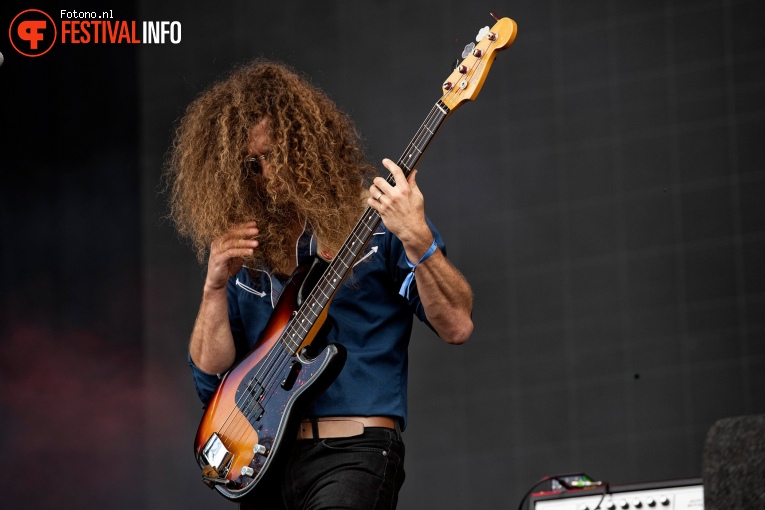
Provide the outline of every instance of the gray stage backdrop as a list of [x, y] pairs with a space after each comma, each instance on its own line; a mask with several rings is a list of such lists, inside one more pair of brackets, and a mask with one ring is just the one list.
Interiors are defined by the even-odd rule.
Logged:
[[[451, 115], [418, 167], [427, 212], [447, 241], [449, 257], [471, 282], [475, 293], [475, 334], [464, 347], [445, 346], [425, 327], [417, 326], [410, 345], [410, 427], [405, 431], [407, 476], [398, 508], [516, 508], [523, 493], [543, 475], [580, 471], [616, 483], [700, 476], [704, 435], [716, 419], [765, 411], [765, 150], [765, 42], [762, 1], [625, 0], [476, 2], [378, 2], [327, 1], [137, 2], [132, 19], [181, 21], [182, 41], [179, 45], [142, 46], [124, 61], [126, 68], [104, 70], [131, 84], [132, 96], [110, 99], [134, 126], [134, 143], [86, 160], [97, 169], [122, 168], [128, 183], [105, 188], [82, 178], [52, 213], [62, 214], [80, 198], [100, 193], [104, 216], [121, 218], [128, 239], [101, 238], [97, 228], [79, 236], [133, 253], [126, 270], [103, 270], [95, 292], [113, 330], [133, 332], [133, 366], [119, 352], [103, 354], [100, 328], [80, 348], [79, 363], [102, 390], [79, 407], [83, 415], [110, 418], [88, 422], [98, 433], [94, 444], [68, 421], [66, 440], [34, 451], [40, 459], [56, 459], [45, 486], [3, 480], [4, 493], [31, 509], [50, 492], [80, 508], [233, 508], [201, 483], [191, 446], [201, 412], [186, 363], [187, 342], [201, 296], [203, 268], [165, 220], [164, 198], [158, 194], [160, 174], [174, 123], [194, 96], [235, 65], [259, 56], [283, 60], [309, 76], [355, 119], [371, 159], [398, 158], [434, 103], [454, 61], [480, 28], [492, 24], [489, 10], [516, 20], [520, 29], [515, 44], [499, 55], [478, 99]], [[4, 448], [21, 461], [24, 450], [12, 437], [46, 413], [28, 411], [44, 389], [19, 404], [10, 380], [2, 395], [24, 411], [2, 419]], [[54, 386], [65, 398], [91, 391], [72, 383], [78, 376], [70, 371]], [[4, 355], [24, 357], [10, 342], [35, 341], [33, 332], [15, 330], [4, 342]], [[67, 305], [83, 318], [77, 331], [89, 331], [89, 319], [79, 307], [95, 305], [93, 300]], [[65, 275], [89, 250], [70, 248]], [[5, 267], [6, 291], [13, 289], [15, 269]], [[69, 117], [53, 113], [65, 132]], [[68, 340], [52, 334], [63, 354]], [[31, 361], [13, 359], [17, 372]], [[113, 370], [133, 367], [115, 380]], [[13, 214], [2, 228], [12, 233]], [[84, 140], [83, 152], [97, 149]], [[68, 317], [59, 304], [56, 317]], [[108, 399], [116, 391], [120, 406]]]
[[[282, 59], [307, 74], [356, 120], [373, 160], [398, 157], [440, 93], [439, 87], [462, 48], [490, 19], [489, 10], [514, 18], [520, 27], [516, 43], [499, 56], [479, 98], [453, 114], [418, 167], [428, 214], [444, 234], [451, 258], [475, 288], [475, 332], [470, 343], [458, 348], [443, 345], [428, 331], [419, 327], [411, 342], [410, 428], [407, 432], [407, 477], [400, 508], [514, 508], [525, 490], [543, 475], [580, 470], [613, 482], [699, 476], [703, 436], [717, 417], [763, 411], [764, 196], [762, 137], [765, 42], [757, 19], [763, 11], [755, 2], [605, 1], [580, 2], [232, 2], [162, 9], [144, 2], [142, 18], [183, 20], [184, 45], [140, 54], [144, 196], [144, 241], [147, 270], [145, 346], [148, 360], [177, 374], [175, 394], [186, 402], [177, 421], [177, 443], [165, 446], [174, 468], [158, 463], [147, 497], [152, 506], [165, 507], [182, 494], [201, 508], [220, 503], [198, 483], [187, 445], [199, 412], [181, 360], [202, 287], [201, 270], [165, 227], [154, 228], [162, 207], [152, 195], [170, 123], [199, 90], [233, 64], [258, 56]], [[153, 415], [162, 410], [149, 407], [149, 432]]]

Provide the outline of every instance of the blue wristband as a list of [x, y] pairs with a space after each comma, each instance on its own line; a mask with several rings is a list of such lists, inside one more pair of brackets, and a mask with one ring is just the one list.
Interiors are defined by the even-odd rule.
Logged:
[[405, 259], [411, 270], [405, 278], [400, 289], [399, 294], [408, 299], [409, 297], [409, 289], [414, 278], [414, 274], [417, 266], [429, 258], [437, 250], [437, 243], [435, 237], [429, 248], [416, 264], [412, 264], [405, 256]]

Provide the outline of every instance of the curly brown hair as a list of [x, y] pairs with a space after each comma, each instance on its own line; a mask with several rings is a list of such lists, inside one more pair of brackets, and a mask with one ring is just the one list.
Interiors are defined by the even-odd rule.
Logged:
[[[190, 104], [177, 127], [165, 172], [171, 218], [180, 234], [190, 239], [200, 261], [204, 261], [211, 242], [236, 224], [254, 220], [258, 222], [260, 245], [248, 265], [263, 265], [282, 273], [294, 266], [294, 239], [292, 235], [296, 221], [309, 223], [322, 246], [335, 254], [361, 214], [364, 202], [361, 198], [366, 184], [375, 171], [365, 158], [358, 135], [351, 120], [321, 91], [284, 64], [260, 59], [234, 70], [226, 79], [213, 85]], [[243, 164], [247, 154], [249, 130], [263, 118], [270, 119], [271, 146], [267, 161], [274, 174], [268, 180], [248, 176]]]

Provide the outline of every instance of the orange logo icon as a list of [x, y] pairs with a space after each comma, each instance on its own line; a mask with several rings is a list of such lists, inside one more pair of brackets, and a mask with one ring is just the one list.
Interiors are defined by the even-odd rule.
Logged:
[[54, 21], [48, 14], [42, 11], [34, 9], [29, 9], [18, 14], [11, 23], [9, 30], [9, 37], [12, 45], [16, 51], [25, 56], [32, 57], [40, 56], [49, 51], [56, 41], [57, 31]]

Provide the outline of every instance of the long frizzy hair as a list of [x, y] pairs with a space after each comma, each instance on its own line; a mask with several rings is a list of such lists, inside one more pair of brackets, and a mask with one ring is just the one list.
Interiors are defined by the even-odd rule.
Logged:
[[[336, 254], [363, 209], [362, 193], [368, 180], [375, 172], [364, 156], [357, 133], [350, 119], [321, 91], [284, 64], [259, 59], [235, 70], [224, 80], [212, 86], [193, 101], [178, 124], [165, 171], [166, 189], [169, 194], [169, 215], [181, 235], [190, 239], [200, 261], [204, 261], [210, 244], [235, 224], [254, 220], [258, 222], [259, 246], [248, 265], [265, 266], [285, 274], [295, 264], [292, 232], [296, 221], [309, 223], [322, 246]], [[266, 116], [270, 121], [271, 146], [267, 161], [274, 177], [267, 180], [248, 176], [243, 164], [247, 156], [249, 130]]]

